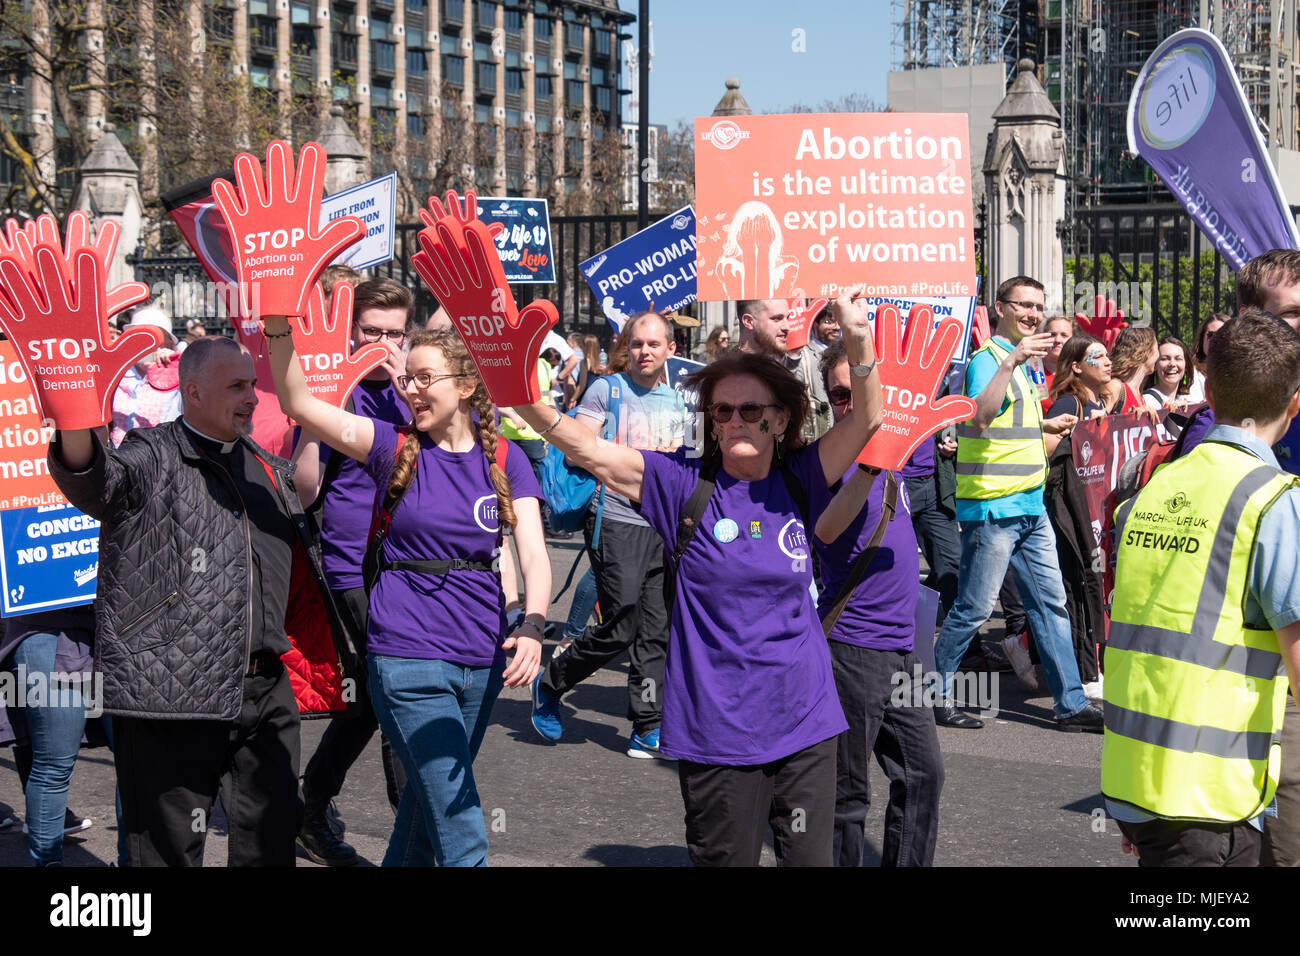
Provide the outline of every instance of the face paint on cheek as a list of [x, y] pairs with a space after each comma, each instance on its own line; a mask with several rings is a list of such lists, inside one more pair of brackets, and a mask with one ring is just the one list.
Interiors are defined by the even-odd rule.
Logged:
[[1090, 367], [1099, 367], [1101, 358], [1104, 353], [1099, 350], [1092, 350], [1085, 357], [1085, 364]]
[[760, 432], [765, 434], [769, 432], [769, 426], [767, 420], [763, 419], [760, 424]]

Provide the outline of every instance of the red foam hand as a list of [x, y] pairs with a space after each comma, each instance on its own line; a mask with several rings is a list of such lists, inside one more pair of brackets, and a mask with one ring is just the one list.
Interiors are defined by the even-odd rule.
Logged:
[[352, 287], [343, 282], [335, 286], [331, 295], [328, 324], [323, 287], [317, 282], [312, 289], [307, 317], [291, 319], [295, 348], [310, 390], [316, 397], [338, 407], [343, 407], [352, 391], [363, 377], [386, 361], [391, 353], [383, 342], [366, 345], [354, 353], [351, 348], [350, 329], [354, 295]]
[[972, 351], [979, 348], [987, 340], [991, 337], [991, 331], [987, 306], [977, 305], [974, 311], [971, 334], [972, 338]]
[[[84, 249], [93, 253], [99, 261], [103, 278], [107, 281], [121, 229], [114, 220], [104, 220], [93, 245], [89, 240], [89, 221], [84, 213], [76, 211], [69, 215], [64, 238], [61, 243], [57, 222], [52, 215], [44, 214], [37, 219], [20, 223], [14, 219], [6, 220], [4, 234], [0, 239], [0, 255], [18, 262], [35, 282], [37, 273], [34, 252], [38, 243], [62, 250], [62, 270], [67, 284], [73, 282], [73, 261], [76, 253]], [[132, 281], [110, 288], [105, 287], [105, 316], [110, 317], [148, 298], [150, 290], [146, 284]]]
[[454, 326], [465, 343], [495, 405], [506, 407], [531, 404], [541, 400], [536, 368], [543, 338], [559, 319], [553, 303], [540, 299], [518, 311], [488, 227], [468, 213], [475, 208], [476, 197], [467, 192], [463, 210], [452, 192], [447, 193], [447, 202], [451, 209], [417, 234], [421, 249], [411, 257], [414, 268], [452, 318]]
[[1076, 324], [1102, 342], [1108, 351], [1112, 348], [1119, 334], [1128, 324], [1124, 321], [1125, 315], [1114, 300], [1110, 300], [1099, 295], [1095, 297], [1093, 315], [1090, 317], [1082, 313], [1075, 313]]
[[813, 321], [830, 300], [825, 298], [815, 299], [804, 299], [796, 289], [796, 298], [791, 300], [791, 306], [787, 313], [789, 327], [787, 333], [786, 347], [791, 350], [804, 347], [809, 343]]
[[290, 145], [282, 141], [272, 141], [267, 148], [265, 176], [255, 155], [239, 153], [234, 162], [237, 189], [224, 179], [213, 180], [212, 194], [230, 231], [243, 313], [256, 319], [266, 315], [305, 316], [311, 292], [321, 273], [341, 252], [365, 236], [365, 226], [357, 217], [343, 217], [320, 227], [321, 196], [325, 172], [325, 153], [316, 143], [305, 143], [299, 155], [296, 177]]
[[65, 280], [63, 250], [41, 243], [34, 248], [31, 272], [14, 258], [0, 256], [0, 284], [6, 293], [0, 297], [0, 330], [12, 341], [41, 408], [42, 416], [61, 430], [95, 428], [110, 420], [113, 393], [125, 370], [162, 344], [162, 331], [149, 327], [133, 327], [110, 343], [108, 339], [103, 266], [96, 251], [81, 247], [72, 258], [72, 282]]
[[[446, 205], [435, 196], [428, 198], [427, 207], [419, 209], [419, 217], [426, 228], [435, 228], [438, 220], [447, 216], [457, 218], [463, 226], [478, 220], [476, 215], [477, 203], [477, 196], [472, 190], [466, 193], [463, 205], [454, 191], [450, 190], [446, 193]], [[490, 235], [494, 237], [505, 231], [505, 226], [500, 223], [487, 224]]]
[[866, 465], [892, 470], [901, 468], [921, 443], [943, 427], [971, 418], [976, 412], [975, 402], [965, 396], [948, 396], [937, 401], [933, 397], [945, 375], [964, 331], [964, 323], [953, 317], [944, 318], [935, 327], [932, 308], [926, 305], [914, 305], [909, 312], [905, 334], [901, 334], [901, 316], [896, 306], [884, 304], [877, 309], [875, 322], [879, 373], [884, 402], [882, 424], [856, 460]]

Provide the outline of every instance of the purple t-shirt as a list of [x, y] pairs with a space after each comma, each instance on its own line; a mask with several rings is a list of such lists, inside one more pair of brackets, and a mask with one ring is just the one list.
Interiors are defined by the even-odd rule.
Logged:
[[[334, 591], [363, 587], [362, 565], [376, 498], [376, 483], [358, 461], [344, 456], [337, 475], [326, 490], [321, 512], [322, 569], [328, 586]], [[410, 420], [410, 409], [388, 381], [371, 383], [362, 379], [351, 395], [354, 413], [399, 426]], [[325, 469], [333, 451], [322, 444], [320, 468]]]
[[[751, 765], [768, 763], [835, 736], [847, 728], [832, 676], [829, 652], [810, 593], [811, 565], [804, 526], [780, 474], [774, 471], [765, 480], [745, 483], [719, 470], [715, 490], [680, 564], [667, 653], [660, 750], [670, 757], [708, 764]], [[671, 549], [675, 545], [679, 518], [697, 483], [701, 461], [682, 452], [646, 452], [640, 512]], [[826, 484], [815, 444], [791, 456], [791, 470], [805, 486]]]
[[935, 470], [935, 444], [933, 436], [929, 436], [922, 442], [903, 466], [899, 474], [902, 479], [921, 478], [932, 476]]
[[[900, 478], [895, 518], [888, 524], [882, 543], [862, 583], [856, 588], [832, 630], [831, 640], [877, 650], [912, 650], [914, 643], [916, 605], [919, 592], [919, 558], [903, 482]], [[829, 613], [848, 574], [875, 531], [881, 513], [886, 477], [882, 472], [873, 483], [865, 506], [840, 536], [830, 545], [813, 536], [824, 584], [819, 596], [819, 616]], [[810, 519], [815, 523], [836, 493], [822, 484], [810, 486]], [[846, 482], [853, 472], [853, 468], [842, 478]]]
[[[367, 651], [385, 656], [443, 660], [466, 666], [488, 666], [504, 661], [500, 638], [505, 628], [504, 600], [498, 575], [489, 570], [465, 570], [436, 574], [391, 569], [380, 574], [371, 595]], [[465, 559], [490, 563], [500, 548], [496, 498], [489, 476], [489, 461], [479, 447], [458, 454], [438, 448], [425, 433], [417, 433], [420, 447], [416, 476], [394, 515], [384, 547], [385, 561]], [[388, 487], [397, 448], [398, 427], [376, 421], [374, 441], [364, 467], [377, 486]], [[514, 499], [542, 496], [527, 457], [517, 445], [508, 442], [505, 469]]]

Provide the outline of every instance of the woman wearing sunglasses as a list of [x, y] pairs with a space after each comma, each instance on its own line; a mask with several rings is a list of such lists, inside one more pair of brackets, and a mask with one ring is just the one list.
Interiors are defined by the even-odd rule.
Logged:
[[661, 723], [660, 753], [678, 759], [689, 852], [696, 865], [757, 865], [766, 829], [771, 825], [778, 859], [785, 865], [831, 865], [836, 785], [835, 739], [847, 726], [835, 690], [828, 651], [810, 589], [812, 581], [805, 520], [796, 501], [812, 486], [828, 487], [846, 471], [880, 423], [881, 394], [866, 310], [846, 293], [833, 306], [849, 358], [854, 409], [817, 442], [804, 446], [799, 429], [809, 409], [806, 388], [780, 365], [762, 356], [739, 353], [724, 356], [689, 379], [708, 418], [702, 444], [672, 453], [641, 452], [606, 442], [540, 403], [516, 410], [573, 462], [634, 502], [677, 559]]
[[[380, 550], [379, 570], [372, 581], [366, 648], [370, 696], [378, 719], [408, 774], [384, 865], [485, 865], [488, 844], [472, 766], [501, 686], [524, 687], [537, 676], [551, 577], [540, 517], [540, 491], [526, 455], [510, 442], [502, 464], [492, 404], [463, 343], [454, 332], [420, 332], [411, 337], [405, 372], [395, 382], [413, 412], [413, 431], [345, 412], [310, 394], [286, 319], [268, 316], [265, 323], [273, 373], [282, 409], [332, 447], [360, 462], [382, 490], [392, 519]], [[502, 644], [506, 624], [500, 579], [493, 566], [501, 544], [500, 524], [512, 525], [527, 596], [526, 616]], [[514, 650], [514, 657], [507, 668], [504, 652]]]

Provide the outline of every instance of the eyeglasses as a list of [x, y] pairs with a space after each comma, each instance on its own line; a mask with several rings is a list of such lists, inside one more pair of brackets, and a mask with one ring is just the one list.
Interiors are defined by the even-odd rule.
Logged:
[[852, 399], [852, 393], [850, 389], [841, 387], [833, 388], [828, 391], [828, 397], [830, 404], [837, 407], [841, 407], [849, 404]]
[[404, 375], [398, 376], [396, 380], [399, 388], [404, 391], [413, 381], [421, 388], [427, 389], [436, 382], [449, 378], [465, 377], [461, 374], [451, 373], [435, 375], [430, 373], [418, 373], [412, 376]]
[[1002, 299], [1000, 301], [1006, 304], [1014, 305], [1026, 311], [1042, 313], [1045, 311], [1045, 305], [1041, 303]]
[[708, 408], [709, 415], [717, 423], [724, 424], [730, 421], [734, 412], [739, 411], [742, 421], [752, 423], [760, 421], [763, 417], [765, 408], [782, 408], [779, 404], [750, 402], [737, 406], [726, 403], [712, 403]]
[[399, 343], [405, 340], [407, 336], [406, 332], [402, 330], [384, 330], [359, 326], [358, 328], [363, 340], [373, 343], [385, 338], [395, 343]]

